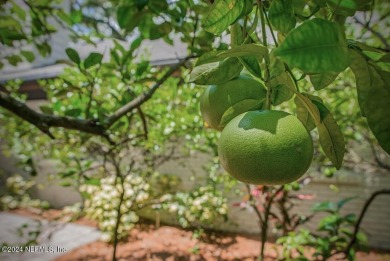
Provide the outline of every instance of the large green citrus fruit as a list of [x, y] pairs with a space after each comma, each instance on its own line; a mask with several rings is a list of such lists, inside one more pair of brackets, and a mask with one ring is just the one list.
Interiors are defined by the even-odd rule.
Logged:
[[307, 170], [312, 162], [313, 152], [313, 143], [310, 135], [302, 123], [294, 116], [283, 111], [269, 110], [262, 111], [251, 111], [243, 113], [231, 120], [222, 131], [218, 147], [219, 158], [223, 167], [230, 175], [243, 182], [252, 184], [275, 185], [290, 183], [301, 177]]
[[[200, 97], [200, 109], [202, 116], [208, 127], [220, 130], [224, 129], [220, 125], [221, 119], [225, 112], [227, 110], [232, 106], [244, 100], [253, 101], [260, 101], [266, 96], [266, 91], [262, 83], [248, 76], [242, 75], [234, 79], [220, 85], [212, 85], [208, 87]], [[238, 108], [236, 116], [241, 113], [247, 111], [244, 105]], [[249, 109], [257, 110], [261, 108], [262, 104], [261, 102]], [[242, 107], [246, 110], [239, 111]]]

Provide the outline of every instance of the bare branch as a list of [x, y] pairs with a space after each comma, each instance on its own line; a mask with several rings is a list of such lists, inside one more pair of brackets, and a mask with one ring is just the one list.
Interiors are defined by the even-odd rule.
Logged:
[[383, 43], [386, 50], [388, 51], [390, 50], [390, 46], [389, 44], [383, 35], [376, 31], [371, 27], [367, 24], [366, 24], [361, 21], [355, 16], [354, 15], [354, 20], [359, 24], [369, 31], [374, 35]]

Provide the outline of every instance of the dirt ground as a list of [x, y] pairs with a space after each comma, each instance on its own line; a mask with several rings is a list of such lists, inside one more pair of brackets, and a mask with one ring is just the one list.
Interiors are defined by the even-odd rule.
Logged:
[[[139, 224], [131, 231], [127, 241], [119, 244], [117, 252], [117, 256], [118, 260], [163, 260], [171, 261], [182, 260], [244, 260], [256, 260], [260, 250], [260, 241], [251, 236], [229, 233], [210, 231], [206, 235], [200, 239], [193, 238], [191, 231], [172, 226], [163, 226], [157, 227], [149, 221], [144, 221]], [[95, 261], [112, 260], [112, 256], [113, 246], [100, 241], [82, 246], [57, 259], [56, 261]], [[60, 220], [61, 216], [59, 210], [51, 210], [40, 213], [35, 213], [28, 210], [17, 210], [11, 212], [51, 220]], [[358, 252], [356, 261], [390, 261], [390, 254], [371, 251], [368, 253]], [[266, 242], [266, 257], [265, 261], [273, 261], [278, 260], [276, 250], [278, 248], [275, 244]], [[96, 224], [84, 218], [82, 218], [74, 223], [92, 226], [96, 226]], [[336, 258], [332, 260], [341, 260]]]

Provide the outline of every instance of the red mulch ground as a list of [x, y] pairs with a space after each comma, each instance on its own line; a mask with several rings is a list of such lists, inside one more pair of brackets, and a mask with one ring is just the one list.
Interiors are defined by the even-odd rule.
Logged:
[[[168, 260], [166, 261], [186, 260], [256, 260], [259, 253], [260, 245], [260, 241], [252, 237], [244, 235], [211, 231], [206, 236], [201, 239], [193, 239], [191, 231], [171, 226], [163, 226], [156, 228], [151, 222], [146, 221], [139, 224], [131, 232], [126, 242], [118, 244], [117, 256], [118, 260]], [[112, 260], [112, 255], [113, 247], [103, 242], [98, 241], [87, 245], [82, 246], [57, 259], [56, 261], [95, 261]], [[49, 210], [40, 214], [32, 212], [28, 210], [14, 210], [13, 213], [51, 220], [56, 220], [61, 219], [60, 211], [56, 210]], [[358, 252], [357, 257], [357, 261], [390, 261], [390, 253], [379, 253], [371, 250], [369, 253]], [[266, 242], [266, 257], [265, 261], [277, 261], [276, 248], [275, 244]], [[96, 224], [84, 218], [74, 222], [79, 224], [95, 226]]]

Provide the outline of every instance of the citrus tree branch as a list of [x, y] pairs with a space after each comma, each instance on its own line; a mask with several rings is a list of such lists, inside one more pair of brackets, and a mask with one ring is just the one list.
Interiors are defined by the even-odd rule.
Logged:
[[60, 116], [37, 112], [29, 107], [24, 103], [20, 101], [8, 94], [4, 92], [0, 91], [0, 106], [8, 110], [16, 115], [22, 119], [30, 123], [52, 138], [55, 138], [50, 132], [50, 127], [61, 127], [69, 129], [78, 130], [83, 132], [101, 136], [105, 136], [105, 128], [97, 123], [96, 121], [92, 120], [79, 119], [65, 116]]
[[179, 61], [180, 62], [171, 67], [149, 90], [141, 94], [131, 101], [113, 113], [101, 122], [93, 119], [82, 119], [64, 116], [55, 115], [37, 112], [29, 107], [23, 102], [20, 101], [7, 92], [5, 88], [0, 88], [0, 106], [8, 110], [24, 120], [30, 123], [52, 138], [54, 138], [50, 131], [50, 127], [62, 127], [67, 129], [78, 130], [87, 133], [104, 137], [112, 144], [106, 132], [112, 125], [123, 116], [134, 109], [139, 108], [142, 104], [150, 99], [158, 88], [178, 69], [194, 56], [190, 55]]
[[149, 90], [144, 92], [128, 103], [123, 106], [113, 113], [105, 120], [104, 125], [107, 127], [109, 127], [123, 116], [142, 105], [145, 102], [151, 98], [156, 90], [177, 70], [183, 65], [190, 59], [194, 56], [190, 55], [181, 60], [180, 61], [180, 62], [173, 66], [154, 84]]

